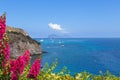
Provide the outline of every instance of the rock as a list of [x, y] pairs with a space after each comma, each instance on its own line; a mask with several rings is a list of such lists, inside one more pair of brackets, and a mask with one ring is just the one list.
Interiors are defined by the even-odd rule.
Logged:
[[32, 55], [36, 54], [40, 54], [41, 56], [42, 52], [41, 47], [39, 42], [36, 41], [29, 36], [27, 32], [26, 32], [22, 29], [18, 28], [14, 28], [9, 26], [7, 26], [7, 31], [6, 29], [9, 38], [9, 42], [10, 46], [11, 57], [15, 57], [19, 56], [23, 54], [25, 50], [29, 50], [31, 54]]
[[46, 51], [42, 51], [42, 53], [49, 53]]

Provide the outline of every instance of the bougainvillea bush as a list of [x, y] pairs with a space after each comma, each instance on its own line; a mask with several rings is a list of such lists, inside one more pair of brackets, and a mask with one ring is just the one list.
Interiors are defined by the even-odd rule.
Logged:
[[93, 75], [87, 72], [82, 72], [74, 74], [76, 75], [71, 76], [69, 71], [66, 70], [66, 68], [60, 69], [62, 70], [57, 73], [55, 73], [53, 72], [57, 64], [57, 62], [55, 62], [50, 66], [47, 64], [44, 65], [42, 69], [41, 68], [41, 60], [39, 58], [35, 60], [35, 61], [30, 67], [30, 54], [29, 50], [27, 50], [23, 53], [24, 54], [20, 56], [15, 59], [10, 59], [10, 47], [8, 42], [9, 42], [7, 35], [5, 32], [6, 30], [6, 17], [4, 13], [1, 17], [0, 15], [0, 80], [120, 80], [120, 77], [118, 76], [112, 75], [108, 70], [107, 72], [103, 74], [104, 73], [100, 73], [100, 75]]
[[30, 54], [29, 50], [26, 50], [23, 55], [18, 57], [19, 58], [14, 59], [10, 59], [10, 47], [8, 43], [8, 38], [6, 32], [5, 34], [6, 28], [6, 17], [4, 13], [1, 17], [0, 15], [0, 80], [11, 80], [9, 79], [13, 80], [26, 79], [37, 79], [37, 77], [39, 73], [40, 69], [41, 61], [40, 59], [36, 59], [32, 66], [31, 65], [31, 69], [29, 65], [31, 64], [29, 64], [30, 62]]

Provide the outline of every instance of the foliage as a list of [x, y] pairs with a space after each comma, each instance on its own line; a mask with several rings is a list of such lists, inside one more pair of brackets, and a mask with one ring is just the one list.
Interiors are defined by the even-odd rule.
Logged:
[[19, 58], [14, 59], [10, 59], [10, 49], [9, 47], [7, 34], [5, 33], [6, 29], [6, 20], [5, 15], [2, 16], [0, 16], [0, 80], [120, 80], [120, 76], [116, 76], [112, 74], [108, 71], [107, 70], [105, 74], [104, 75], [101, 71], [99, 75], [94, 75], [87, 72], [81, 72], [76, 74], [72, 76], [70, 75], [70, 71], [67, 70], [66, 67], [62, 67], [64, 68], [62, 69], [57, 73], [54, 72], [55, 69], [57, 65], [57, 61], [55, 62], [50, 66], [46, 63], [41, 70], [41, 60], [39, 58], [35, 60], [35, 61], [31, 67], [30, 64], [30, 54], [29, 50], [26, 50], [23, 55], [18, 57]]
[[94, 75], [87, 72], [82, 72], [75, 74], [72, 76], [71, 76], [69, 71], [64, 67], [62, 70], [57, 73], [54, 73], [54, 69], [56, 68], [57, 64], [57, 62], [54, 62], [50, 67], [47, 62], [41, 70], [40, 73], [37, 78], [39, 80], [120, 80], [120, 76], [116, 76], [112, 74], [108, 71], [106, 71], [106, 73], [102, 74], [104, 73], [100, 73], [99, 75]]

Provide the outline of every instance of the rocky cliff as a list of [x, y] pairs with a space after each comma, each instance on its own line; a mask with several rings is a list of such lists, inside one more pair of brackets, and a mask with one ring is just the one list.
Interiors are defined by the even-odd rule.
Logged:
[[36, 54], [42, 54], [40, 43], [34, 40], [29, 36], [27, 32], [26, 32], [22, 29], [18, 28], [14, 28], [9, 26], [7, 26], [7, 31], [6, 29], [9, 38], [9, 42], [10, 46], [11, 57], [16, 57], [23, 54], [25, 50], [29, 50], [31, 53], [31, 55]]

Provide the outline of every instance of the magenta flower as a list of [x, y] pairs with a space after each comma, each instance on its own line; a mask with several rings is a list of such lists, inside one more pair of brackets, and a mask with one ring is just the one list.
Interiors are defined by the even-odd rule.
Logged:
[[4, 54], [5, 61], [8, 61], [10, 57], [10, 48], [8, 42], [5, 42], [5, 46], [6, 46], [3, 52]]
[[3, 38], [6, 28], [6, 18], [3, 19], [1, 15], [0, 17], [0, 39], [4, 39]]
[[7, 61], [9, 60], [10, 56], [10, 50], [9, 45], [7, 41], [3, 39], [6, 28], [6, 20], [5, 16], [0, 16], [0, 56], [5, 58], [4, 59], [2, 62], [2, 65], [5, 67]]
[[29, 62], [30, 60], [30, 54], [29, 50], [26, 50], [24, 53], [23, 58], [26, 66]]
[[19, 56], [21, 57], [18, 57], [18, 59], [16, 61], [18, 65], [17, 67], [20, 69], [18, 70], [20, 73], [21, 75], [23, 73], [25, 65], [25, 61], [24, 61], [23, 57]]
[[[17, 76], [18, 72], [17, 71], [17, 67], [16, 60], [11, 60], [10, 63], [10, 73], [13, 73], [10, 75], [12, 75], [11, 79], [14, 80], [16, 79], [17, 80]], [[16, 66], [15, 67], [15, 65], [16, 65]]]
[[12, 74], [11, 79], [14, 80], [18, 80], [18, 69], [17, 65], [18, 65], [16, 61], [17, 60], [11, 60], [10, 63], [10, 71]]
[[18, 80], [17, 74], [12, 74], [12, 80]]
[[10, 63], [10, 72], [12, 72], [12, 80], [14, 79], [18, 79], [19, 75], [23, 73], [25, 67], [28, 63], [30, 59], [30, 53], [27, 49], [27, 52], [26, 50], [23, 56], [19, 56], [16, 60], [11, 60]]
[[31, 67], [29, 73], [27, 77], [30, 78], [36, 78], [39, 73], [41, 65], [41, 60], [40, 59], [36, 59], [32, 66]]
[[12, 74], [12, 80], [17, 78], [18, 80], [18, 76], [23, 73], [25, 65], [24, 60], [21, 55], [20, 57], [19, 57], [15, 60], [11, 60], [10, 63], [10, 71]]
[[0, 43], [0, 53], [1, 57], [4, 57], [4, 60], [1, 62], [4, 62], [4, 64], [9, 60], [10, 56], [10, 49], [9, 45], [7, 41], [2, 42], [1, 40]]

